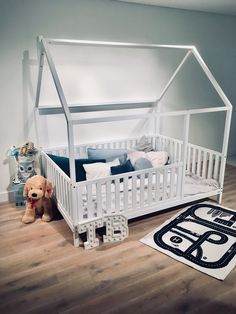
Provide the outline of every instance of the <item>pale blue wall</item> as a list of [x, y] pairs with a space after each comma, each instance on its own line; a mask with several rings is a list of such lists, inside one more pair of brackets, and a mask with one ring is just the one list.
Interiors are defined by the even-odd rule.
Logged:
[[[1, 93], [0, 107], [1, 119], [0, 132], [1, 136], [0, 155], [0, 171], [1, 175], [0, 188], [0, 200], [5, 199], [5, 192], [9, 182], [9, 168], [5, 158], [5, 154], [8, 148], [13, 145], [19, 145], [28, 139], [34, 140], [34, 133], [32, 111], [36, 78], [35, 64], [36, 56], [36, 35], [41, 34], [48, 37], [75, 38], [97, 40], [104, 40], [138, 42], [148, 42], [179, 44], [191, 44], [196, 45], [215, 77], [232, 103], [236, 104], [236, 38], [235, 34], [236, 26], [236, 17], [160, 8], [151, 6], [135, 5], [105, 0], [17, 0], [0, 0], [0, 85]], [[234, 114], [232, 126], [229, 150], [229, 154], [236, 154], [236, 147], [234, 140], [236, 133], [236, 119]], [[31, 60], [30, 72], [23, 71], [22, 63], [24, 51], [28, 52]], [[209, 127], [208, 123], [204, 121], [202, 126]]]

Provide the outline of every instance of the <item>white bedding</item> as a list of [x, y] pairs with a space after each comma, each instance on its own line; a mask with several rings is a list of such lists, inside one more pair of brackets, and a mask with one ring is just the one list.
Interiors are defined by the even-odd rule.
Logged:
[[191, 174], [187, 174], [185, 177], [184, 191], [184, 195], [186, 196], [195, 195], [199, 193], [204, 193], [209, 192], [215, 190], [219, 188], [219, 185], [217, 181], [213, 179], [204, 179], [195, 175]]

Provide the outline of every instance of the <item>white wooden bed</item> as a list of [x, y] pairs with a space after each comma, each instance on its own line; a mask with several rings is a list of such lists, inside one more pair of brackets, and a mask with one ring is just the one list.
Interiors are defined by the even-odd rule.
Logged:
[[[207, 67], [194, 46], [177, 46], [147, 45], [124, 43], [91, 42], [85, 41], [46, 39], [40, 36], [38, 40], [39, 60], [39, 66], [36, 102], [36, 122], [39, 123], [40, 115], [59, 114], [64, 114], [67, 122], [68, 143], [65, 147], [42, 149], [41, 153], [42, 161], [42, 172], [53, 184], [58, 207], [73, 233], [75, 246], [79, 246], [79, 235], [87, 232], [87, 239], [83, 246], [87, 249], [99, 246], [99, 241], [96, 235], [96, 229], [105, 227], [104, 242], [122, 240], [128, 236], [128, 219], [141, 216], [175, 206], [213, 196], [217, 196], [219, 203], [222, 198], [225, 166], [230, 125], [232, 106]], [[49, 48], [50, 44], [64, 44], [93, 45], [102, 46], [162, 49], [163, 47], [171, 49], [182, 49], [187, 51], [184, 58], [165, 87], [159, 98], [153, 102], [132, 102], [86, 106], [68, 106], [63, 91]], [[75, 158], [87, 158], [87, 151], [88, 147], [99, 148], [124, 148], [128, 150], [134, 150], [140, 138], [130, 138], [99, 143], [92, 143], [76, 146], [74, 142], [73, 129], [75, 124], [99, 123], [122, 120], [154, 119], [156, 123], [154, 134], [147, 137], [153, 150], [166, 151], [169, 156], [169, 163], [161, 167], [129, 172], [93, 180], [87, 180], [76, 183]], [[169, 112], [162, 113], [158, 108], [159, 103], [171, 84], [179, 70], [190, 55], [194, 56], [226, 106], [220, 107]], [[191, 115], [226, 111], [224, 136], [222, 151], [216, 151], [189, 143], [189, 127]], [[39, 101], [43, 66], [45, 55], [61, 102], [61, 108], [46, 107], [39, 107]], [[184, 132], [182, 140], [168, 137], [161, 134], [158, 122], [161, 116], [184, 116]], [[130, 114], [82, 119], [73, 117], [73, 113], [86, 112], [111, 111], [122, 109], [130, 110], [134, 108], [151, 108], [154, 112], [145, 114]], [[66, 175], [54, 161], [47, 155], [48, 153], [58, 156], [65, 156], [69, 157], [70, 177]]]

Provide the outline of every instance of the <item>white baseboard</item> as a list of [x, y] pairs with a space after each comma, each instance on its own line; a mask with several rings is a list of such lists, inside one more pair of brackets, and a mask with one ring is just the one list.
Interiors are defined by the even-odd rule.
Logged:
[[4, 202], [8, 202], [13, 200], [13, 191], [3, 191], [5, 192], [0, 192], [0, 203]]

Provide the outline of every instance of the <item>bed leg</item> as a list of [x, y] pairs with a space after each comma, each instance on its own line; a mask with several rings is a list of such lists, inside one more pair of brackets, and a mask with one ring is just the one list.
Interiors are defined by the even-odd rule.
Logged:
[[77, 247], [81, 246], [80, 245], [80, 239], [79, 234], [77, 230], [74, 230], [73, 235], [74, 246]]
[[217, 195], [217, 201], [220, 206], [222, 203], [222, 198], [223, 194], [221, 191], [221, 193]]

